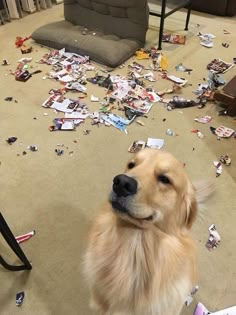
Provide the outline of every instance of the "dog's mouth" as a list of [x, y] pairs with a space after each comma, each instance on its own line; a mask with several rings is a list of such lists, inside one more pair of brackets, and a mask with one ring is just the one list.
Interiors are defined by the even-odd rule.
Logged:
[[152, 221], [154, 216], [152, 215], [146, 217], [140, 218], [134, 216], [130, 214], [129, 210], [124, 206], [119, 203], [120, 202], [115, 201], [111, 201], [112, 208], [116, 211], [117, 211], [122, 214], [125, 215], [129, 216], [130, 218], [141, 221], [141, 220], [148, 221]]

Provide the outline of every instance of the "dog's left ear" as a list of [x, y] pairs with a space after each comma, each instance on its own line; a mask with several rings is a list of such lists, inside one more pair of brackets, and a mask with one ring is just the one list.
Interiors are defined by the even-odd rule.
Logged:
[[195, 194], [195, 190], [192, 184], [190, 182], [189, 184], [186, 193], [185, 193], [181, 211], [181, 221], [184, 226], [189, 229], [190, 229], [192, 225], [195, 220], [197, 215], [198, 207]]

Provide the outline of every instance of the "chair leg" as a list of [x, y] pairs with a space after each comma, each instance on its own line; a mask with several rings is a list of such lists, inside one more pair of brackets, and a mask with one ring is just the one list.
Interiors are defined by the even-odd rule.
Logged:
[[6, 262], [0, 254], [0, 264], [6, 269], [10, 271], [18, 271], [25, 270], [27, 269], [25, 265], [21, 265], [17, 266], [11, 265]]
[[162, 0], [161, 18], [160, 21], [159, 37], [159, 39], [158, 50], [162, 50], [162, 41], [163, 35], [164, 25], [165, 17], [166, 5], [166, 1], [168, 0]]
[[0, 20], [2, 25], [6, 24], [5, 23], [1, 10], [0, 11]]
[[7, 224], [1, 213], [0, 214], [0, 231], [8, 244], [14, 252], [23, 263], [25, 265], [21, 266], [11, 266], [6, 263], [1, 257], [0, 261], [2, 265], [6, 268], [8, 266], [10, 266], [12, 268], [16, 267], [16, 269], [11, 269], [14, 270], [21, 270], [25, 269], [29, 270], [32, 269], [32, 266], [25, 255], [20, 246], [16, 240], [13, 234]]
[[187, 16], [186, 19], [185, 30], [187, 31], [188, 30], [188, 26], [190, 18], [192, 5], [192, 1], [191, 0], [188, 6]]
[[20, 0], [16, 0], [16, 4], [17, 10], [19, 14], [19, 17], [22, 18], [23, 16], [23, 12], [22, 12]]
[[2, 0], [3, 6], [7, 17], [7, 21], [10, 22], [11, 20], [8, 9], [6, 2], [6, 0]]

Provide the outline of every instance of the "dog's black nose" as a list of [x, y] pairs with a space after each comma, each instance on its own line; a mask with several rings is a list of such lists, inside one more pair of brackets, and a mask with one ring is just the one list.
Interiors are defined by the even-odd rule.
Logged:
[[133, 178], [123, 174], [119, 175], [117, 175], [113, 180], [113, 191], [119, 196], [127, 197], [125, 196], [127, 196], [136, 194], [137, 190], [137, 181]]

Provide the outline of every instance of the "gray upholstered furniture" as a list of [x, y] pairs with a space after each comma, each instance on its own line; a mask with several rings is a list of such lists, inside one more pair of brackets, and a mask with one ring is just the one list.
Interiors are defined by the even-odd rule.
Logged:
[[236, 0], [192, 0], [192, 9], [195, 10], [211, 14], [223, 16], [235, 16], [236, 14]]
[[68, 51], [90, 56], [91, 59], [111, 67], [115, 67], [121, 64], [131, 56], [135, 51], [144, 46], [146, 34], [148, 27], [149, 12], [146, 0], [64, 0], [64, 10], [65, 20], [45, 25], [33, 32], [32, 37], [35, 41], [41, 44], [58, 49], [64, 48]]

